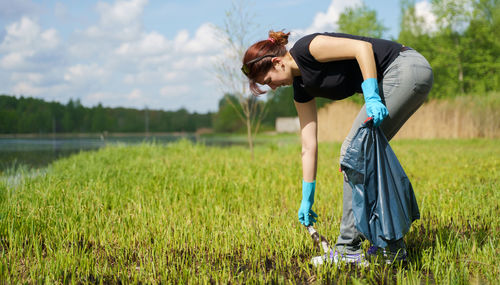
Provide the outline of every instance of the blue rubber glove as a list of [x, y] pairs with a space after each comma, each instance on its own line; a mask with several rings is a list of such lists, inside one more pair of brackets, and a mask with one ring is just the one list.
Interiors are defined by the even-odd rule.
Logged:
[[303, 180], [302, 187], [302, 200], [300, 208], [298, 212], [298, 217], [300, 223], [306, 226], [313, 225], [316, 221], [317, 214], [312, 211], [311, 209], [314, 202], [315, 187], [316, 181], [311, 182], [307, 182]]
[[362, 88], [365, 101], [367, 116], [373, 118], [374, 126], [379, 126], [387, 115], [388, 115], [388, 111], [385, 105], [383, 104], [379, 94], [377, 79], [375, 78], [368, 78], [363, 82], [361, 86]]

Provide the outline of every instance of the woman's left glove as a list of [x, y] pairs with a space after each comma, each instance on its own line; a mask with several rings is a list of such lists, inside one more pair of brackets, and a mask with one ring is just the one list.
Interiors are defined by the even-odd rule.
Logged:
[[376, 127], [380, 125], [384, 119], [388, 114], [388, 111], [386, 107], [382, 102], [381, 98], [379, 94], [377, 79], [375, 78], [367, 78], [361, 85], [365, 101], [367, 116], [373, 118], [373, 122]]
[[316, 181], [311, 182], [307, 182], [303, 180], [302, 187], [302, 200], [300, 208], [298, 212], [298, 217], [300, 223], [306, 226], [312, 225], [316, 222], [317, 214], [312, 211], [312, 206], [314, 202], [315, 186]]

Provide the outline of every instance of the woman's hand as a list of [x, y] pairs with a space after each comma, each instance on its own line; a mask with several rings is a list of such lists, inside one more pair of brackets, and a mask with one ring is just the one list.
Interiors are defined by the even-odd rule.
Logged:
[[387, 115], [388, 115], [388, 111], [386, 107], [383, 103], [379, 95], [377, 79], [373, 78], [368, 78], [362, 83], [362, 87], [363, 93], [365, 100], [366, 110], [368, 117], [372, 117], [374, 122], [374, 126], [379, 126]]
[[311, 182], [307, 182], [303, 180], [302, 187], [302, 201], [298, 213], [299, 222], [306, 226], [312, 225], [316, 222], [317, 214], [311, 209], [314, 202], [315, 187], [316, 181]]

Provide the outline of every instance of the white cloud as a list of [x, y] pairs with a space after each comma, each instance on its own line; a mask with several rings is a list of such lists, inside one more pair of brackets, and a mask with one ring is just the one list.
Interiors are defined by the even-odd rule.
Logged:
[[91, 26], [84, 31], [83, 35], [89, 38], [110, 41], [116, 40], [120, 41], [137, 39], [141, 34], [142, 28], [143, 30], [142, 20], [144, 8], [148, 1], [146, 0], [133, 0], [127, 1], [119, 0], [111, 4], [104, 2], [99, 2], [97, 5], [97, 10], [100, 15], [100, 21], [98, 25]]
[[425, 1], [420, 1], [422, 2], [417, 2], [415, 5], [415, 15], [422, 21], [421, 24], [420, 28], [421, 28], [423, 32], [428, 33], [436, 32], [438, 29], [437, 23], [437, 19], [436, 15], [432, 12], [432, 6], [429, 2]]
[[39, 95], [43, 93], [45, 89], [35, 86], [34, 84], [27, 82], [21, 81], [23, 82], [19, 82], [11, 89], [17, 94], [21, 94], [33, 96]]
[[65, 81], [70, 82], [74, 84], [85, 84], [94, 82], [99, 81], [104, 81], [108, 77], [109, 73], [108, 71], [98, 65], [94, 63], [92, 64], [79, 64], [68, 67], [63, 77]]
[[0, 66], [5, 69], [16, 71], [38, 68], [45, 63], [43, 59], [48, 58], [54, 59], [62, 56], [58, 51], [60, 40], [57, 31], [53, 29], [42, 30], [37, 22], [28, 17], [22, 17], [20, 20], [11, 24], [6, 27], [6, 34], [3, 40], [0, 44], [0, 56], [3, 55], [0, 59]]
[[50, 71], [45, 70], [39, 71], [27, 71], [23, 70], [19, 71], [13, 71], [3, 72], [0, 68], [0, 81], [3, 90], [7, 90], [13, 95], [20, 95], [40, 97], [50, 100], [60, 100], [64, 102], [70, 99], [67, 96], [69, 88], [68, 84], [61, 80], [62, 76], [60, 71], [58, 68]]
[[11, 79], [13, 81], [27, 81], [37, 84], [43, 83], [42, 82], [44, 78], [43, 74], [39, 73], [31, 72], [19, 73], [21, 72], [14, 72], [13, 74], [12, 72]]
[[186, 30], [180, 30], [177, 34], [174, 40], [175, 47], [179, 49], [180, 49], [185, 46], [189, 39], [189, 32]]
[[181, 72], [168, 72], [164, 74], [163, 78], [167, 81], [172, 81], [178, 79], [182, 76], [180, 73]]
[[7, 33], [1, 45], [0, 46], [0, 50], [4, 51], [8, 51], [16, 49], [25, 49], [33, 44], [34, 41], [40, 37], [40, 27], [34, 21], [27, 17], [23, 17], [19, 22], [16, 22], [6, 27], [6, 31]]
[[23, 53], [19, 52], [19, 53], [15, 52], [11, 52], [4, 56], [0, 61], [0, 65], [4, 68], [13, 70], [20, 69], [19, 67], [25, 66], [26, 64], [26, 58], [33, 55], [33, 53], [31, 52], [27, 52]]
[[203, 23], [197, 30], [192, 38], [187, 30], [180, 30], [177, 34], [173, 41], [174, 45], [174, 50], [181, 54], [210, 54], [219, 53], [223, 47], [223, 43], [218, 36], [218, 31], [216, 27], [211, 23]]
[[161, 88], [160, 93], [160, 94], [166, 98], [170, 98], [177, 97], [188, 94], [191, 90], [190, 86], [186, 85], [168, 85]]
[[33, 51], [48, 50], [56, 48], [58, 45], [60, 40], [55, 29], [50, 29], [43, 31], [42, 30], [38, 23], [27, 17], [22, 17], [20, 21], [7, 26], [6, 31], [6, 35], [3, 41], [0, 45], [0, 51], [8, 52], [11, 51]]
[[172, 44], [162, 35], [156, 32], [150, 32], [152, 33], [143, 34], [139, 40], [132, 42], [126, 42], [120, 45], [120, 46], [116, 51], [117, 55], [128, 56], [138, 56], [157, 55], [166, 53], [171, 48]]
[[39, 43], [38, 44], [40, 48], [45, 49], [54, 49], [58, 47], [60, 41], [58, 35], [57, 31], [54, 29], [50, 29], [41, 33], [41, 42]]
[[200, 26], [197, 30], [193, 38], [190, 40], [184, 37], [182, 42], [176, 46], [176, 49], [182, 51], [189, 53], [211, 53], [216, 52], [222, 47], [222, 43], [217, 37], [217, 31], [213, 24], [209, 23], [205, 23]]
[[124, 76], [123, 81], [126, 84], [132, 85], [137, 84], [144, 84], [150, 82], [151, 72], [140, 72], [142, 73], [127, 74]]
[[326, 13], [320, 12], [315, 17], [312, 26], [308, 28], [311, 31], [324, 31], [333, 30], [337, 28], [337, 22], [339, 18], [341, 13], [347, 8], [356, 6], [361, 4], [361, 1], [357, 0], [333, 0], [330, 5]]
[[362, 4], [362, 0], [332, 0], [330, 5], [327, 10], [326, 13], [322, 12], [317, 13], [313, 21], [312, 25], [307, 28], [303, 30], [296, 30], [292, 31], [290, 45], [301, 37], [305, 35], [317, 32], [334, 32], [338, 28], [337, 23], [341, 13], [347, 8], [357, 6]]
[[196, 66], [196, 58], [193, 58], [183, 57], [173, 62], [171, 66], [175, 69], [180, 70], [194, 69], [193, 68], [195, 64]]
[[141, 20], [144, 8], [148, 1], [146, 0], [134, 0], [128, 1], [118, 0], [112, 6], [108, 3], [104, 2], [99, 2], [97, 5], [97, 9], [101, 15], [101, 23], [107, 26], [119, 25], [121, 26], [133, 24], [137, 24]]
[[143, 94], [141, 90], [137, 89], [133, 89], [126, 97], [130, 100], [136, 100], [141, 99], [143, 98]]

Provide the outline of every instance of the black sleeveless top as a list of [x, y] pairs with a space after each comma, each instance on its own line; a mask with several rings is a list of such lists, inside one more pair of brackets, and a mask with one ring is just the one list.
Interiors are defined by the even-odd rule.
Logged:
[[318, 62], [311, 54], [309, 50], [309, 46], [312, 40], [318, 35], [323, 35], [344, 38], [348, 38], [365, 41], [372, 43], [376, 65], [378, 81], [382, 79], [383, 73], [398, 55], [402, 48], [401, 44], [391, 41], [366, 37], [337, 33], [315, 33], [304, 37], [298, 40], [290, 50], [290, 54], [294, 59], [300, 70], [301, 76], [295, 77], [293, 81], [294, 95], [294, 100], [301, 103], [307, 102], [311, 100], [315, 97], [322, 97], [337, 100], [343, 99], [353, 95], [353, 94], [362, 92], [361, 85], [363, 78], [359, 65], [356, 59], [345, 60], [326, 62]]

